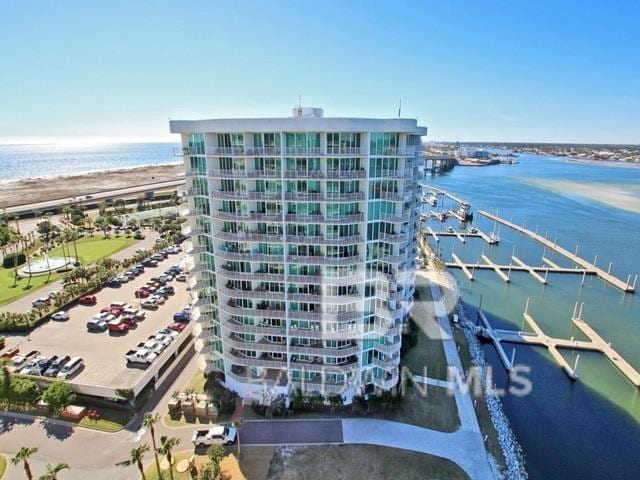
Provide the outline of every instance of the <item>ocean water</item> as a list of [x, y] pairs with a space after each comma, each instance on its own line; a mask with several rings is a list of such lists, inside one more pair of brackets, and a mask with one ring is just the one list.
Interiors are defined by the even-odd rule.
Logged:
[[100, 144], [74, 145], [47, 145], [43, 144], [31, 145], [0, 145], [0, 181], [10, 181], [28, 178], [71, 174], [152, 165], [170, 164], [179, 162], [178, 158], [173, 156], [173, 148], [180, 145], [169, 143], [132, 143], [128, 144], [108, 143]]
[[[601, 354], [560, 350], [572, 366], [578, 354], [578, 382], [571, 382], [543, 348], [505, 344], [508, 355], [515, 346], [516, 362], [531, 366], [532, 393], [523, 397], [506, 396], [503, 400], [504, 409], [523, 448], [528, 472], [533, 479], [636, 479], [640, 470], [640, 392]], [[578, 194], [570, 189], [544, 188], [559, 182], [578, 183], [589, 187], [586, 192], [623, 191], [633, 199], [640, 181], [640, 168], [571, 163], [558, 159], [522, 155], [519, 164], [474, 168], [457, 167], [451, 172], [426, 178], [424, 182], [449, 191], [470, 202], [473, 210], [483, 209], [539, 232], [571, 251], [577, 247], [580, 255], [591, 261], [598, 255], [597, 264], [606, 269], [612, 261], [612, 272], [624, 280], [640, 272], [640, 214], [594, 199], [597, 195]], [[594, 277], [586, 277], [583, 285], [580, 275], [549, 274], [548, 285], [542, 285], [527, 273], [513, 273], [508, 285], [492, 271], [476, 271], [474, 282], [469, 281], [458, 269], [451, 269], [460, 286], [464, 302], [472, 311], [480, 304], [494, 327], [515, 330], [526, 329], [522, 314], [529, 298], [529, 311], [546, 333], [555, 337], [585, 339], [570, 322], [575, 302], [584, 302], [584, 319], [634, 367], [640, 371], [640, 281], [637, 295], [626, 294]], [[464, 245], [455, 237], [443, 238], [439, 243], [429, 240], [449, 262], [453, 251], [466, 263], [482, 262], [481, 255], [485, 254], [497, 263], [509, 264], [513, 254], [531, 265], [542, 266], [542, 255], [565, 267], [570, 265], [568, 261], [548, 251], [534, 241], [503, 226], [499, 227], [475, 213], [474, 226], [486, 232], [497, 230], [501, 239], [500, 246], [488, 246], [480, 239], [469, 239]], [[493, 366], [498, 386], [506, 386], [507, 378], [493, 347], [487, 344], [484, 351]], [[459, 229], [458, 221], [450, 220], [443, 225], [436, 221], [427, 223], [436, 231], [451, 226]], [[438, 210], [453, 208], [452, 203], [440, 202]]]

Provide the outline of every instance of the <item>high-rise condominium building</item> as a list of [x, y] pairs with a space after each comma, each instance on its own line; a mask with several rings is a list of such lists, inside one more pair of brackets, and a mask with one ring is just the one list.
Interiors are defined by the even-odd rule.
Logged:
[[417, 222], [418, 153], [427, 130], [412, 119], [324, 118], [321, 109], [297, 107], [289, 118], [227, 119], [170, 122], [171, 132], [181, 134], [189, 207], [188, 233], [192, 240], [191, 288], [197, 296], [193, 313], [201, 368], [208, 372], [220, 372], [225, 385], [244, 397], [268, 403], [276, 396], [290, 394], [293, 390], [343, 396], [344, 401], [370, 388], [391, 389], [398, 381], [402, 326], [413, 306]]

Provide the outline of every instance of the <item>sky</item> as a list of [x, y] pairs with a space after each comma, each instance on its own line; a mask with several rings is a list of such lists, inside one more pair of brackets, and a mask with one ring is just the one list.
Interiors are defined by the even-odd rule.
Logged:
[[428, 139], [438, 141], [500, 141], [612, 143], [640, 143], [640, 2], [636, 0], [597, 1], [591, 0], [343, 1], [153, 1], [0, 1], [0, 143], [58, 140], [77, 141], [93, 139], [176, 140], [168, 131], [168, 119], [288, 116], [300, 97], [304, 106], [324, 107], [325, 116], [395, 117], [402, 99], [402, 117], [414, 117], [429, 128]]

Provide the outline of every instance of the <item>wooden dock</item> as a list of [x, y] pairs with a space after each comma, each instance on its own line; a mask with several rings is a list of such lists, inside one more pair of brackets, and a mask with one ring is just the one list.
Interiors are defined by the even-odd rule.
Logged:
[[637, 274], [632, 286], [630, 283], [630, 278], [625, 282], [619, 279], [613, 275], [571, 252], [542, 236], [525, 228], [482, 210], [478, 210], [479, 214], [521, 233], [526, 235], [542, 244], [547, 248], [563, 256], [584, 269], [592, 271], [600, 278], [606, 282], [627, 293], [634, 293], [637, 279]]
[[[469, 280], [473, 281], [473, 269], [471, 272], [469, 269], [460, 259], [455, 253], [451, 253], [452, 257], [456, 265], [457, 266], [462, 269], [462, 270]], [[473, 266], [472, 269], [474, 268]]]
[[542, 258], [543, 263], [547, 264], [548, 265], [553, 268], [561, 268], [556, 263], [549, 259], [544, 256]]
[[[494, 265], [498, 267], [499, 269], [508, 271], [508, 270], [520, 272], [529, 272], [532, 270], [541, 274], [551, 273], [570, 274], [577, 274], [595, 275], [595, 272], [588, 270], [562, 267], [554, 268], [539, 267], [514, 265], [476, 264], [465, 263], [464, 265], [469, 268], [475, 267], [474, 268], [482, 270], [495, 270]], [[460, 265], [452, 262], [445, 262], [446, 267], [460, 268]]]
[[[494, 270], [505, 282], [509, 283], [510, 281], [510, 276], [504, 273], [499, 265], [496, 265], [493, 261], [489, 259], [486, 255], [482, 254], [481, 256], [482, 258], [488, 266]], [[509, 266], [509, 273], [511, 270], [511, 266]]]
[[511, 370], [513, 365], [511, 361], [507, 355], [501, 343], [501, 338], [492, 327], [489, 322], [482, 310], [478, 309], [477, 312], [480, 320], [483, 325], [483, 332], [486, 337], [493, 343], [498, 355], [506, 370], [509, 371]]
[[440, 189], [436, 187], [424, 185], [425, 188], [429, 188], [430, 189], [435, 193], [441, 195], [443, 195], [456, 202], [459, 204], [465, 203], [464, 201], [452, 194], [444, 190]]
[[[464, 239], [469, 238], [480, 238], [490, 245], [493, 245], [498, 243], [497, 239], [491, 237], [485, 233], [477, 229], [477, 232], [473, 233], [468, 231], [464, 232], [457, 232], [459, 231], [451, 232], [442, 231], [437, 233], [438, 236], [447, 237], [463, 237]], [[427, 227], [427, 230], [431, 233], [431, 227]]]
[[[528, 311], [529, 301], [523, 314], [524, 319], [534, 332], [513, 331], [491, 328], [483, 313], [479, 318], [483, 321], [485, 333], [493, 342], [502, 361], [504, 352], [503, 343], [515, 343], [536, 346], [542, 346], [548, 349], [553, 358], [571, 380], [576, 380], [578, 377], [575, 370], [577, 363], [572, 368], [564, 357], [560, 354], [559, 349], [565, 349], [598, 352], [604, 355], [636, 388], [640, 388], [640, 373], [633, 367], [607, 342], [590, 326], [582, 318], [582, 307], [578, 308], [577, 303], [572, 318], [573, 323], [589, 340], [560, 339], [547, 336]], [[504, 367], [509, 369], [513, 366], [509, 365]]]
[[537, 280], [541, 283], [545, 285], [547, 284], [547, 279], [548, 269], [545, 273], [545, 276], [543, 277], [532, 267], [528, 265], [513, 254], [512, 259], [517, 265], [526, 268], [529, 273]]

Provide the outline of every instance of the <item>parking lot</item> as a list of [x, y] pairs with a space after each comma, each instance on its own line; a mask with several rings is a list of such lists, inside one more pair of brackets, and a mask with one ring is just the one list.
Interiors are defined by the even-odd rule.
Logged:
[[[78, 305], [69, 309], [69, 321], [50, 321], [35, 330], [27, 337], [7, 337], [7, 343], [20, 345], [20, 352], [24, 354], [32, 350], [38, 350], [44, 355], [68, 355], [72, 357], [78, 356], [84, 358], [85, 368], [70, 381], [73, 383], [118, 388], [132, 388], [143, 376], [145, 372], [143, 367], [127, 366], [125, 354], [159, 330], [173, 323], [173, 314], [189, 304], [190, 297], [187, 288], [187, 283], [174, 280], [168, 283], [175, 288], [175, 294], [171, 296], [156, 310], [144, 310], [147, 316], [126, 333], [102, 332], [87, 332], [86, 323], [103, 308], [114, 302], [127, 302], [135, 308], [140, 308], [141, 299], [135, 298], [135, 290], [145, 285], [152, 277], [159, 276], [172, 265], [185, 266], [184, 252], [172, 255], [158, 263], [157, 267], [145, 268], [145, 272], [118, 288], [104, 288], [95, 294], [98, 303], [93, 306]], [[189, 328], [173, 342], [182, 342]]]

